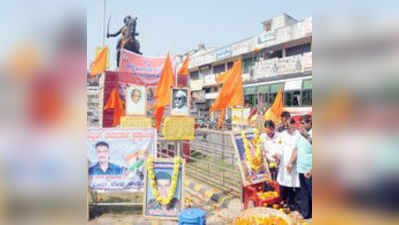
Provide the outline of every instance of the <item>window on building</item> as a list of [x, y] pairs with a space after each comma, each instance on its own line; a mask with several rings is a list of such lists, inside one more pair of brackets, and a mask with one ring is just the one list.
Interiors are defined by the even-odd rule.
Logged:
[[305, 106], [311, 106], [312, 104], [312, 80], [304, 80], [303, 84], [302, 101], [302, 105]]
[[270, 53], [270, 51], [265, 59], [266, 58], [282, 58], [282, 50], [277, 50]]
[[300, 55], [311, 51], [311, 44], [309, 43], [301, 45], [300, 45], [288, 48], [286, 48], [286, 57], [297, 55]]
[[254, 58], [250, 57], [251, 58], [245, 58], [242, 62], [242, 72], [245, 73], [249, 73], [250, 71], [250, 70], [254, 64]]
[[265, 32], [271, 31], [271, 26], [272, 28], [271, 24], [272, 26], [271, 22], [268, 22], [264, 24], [264, 28]]
[[310, 89], [306, 90], [303, 90], [302, 105], [305, 106], [312, 106], [312, 90]]
[[269, 103], [270, 93], [259, 93], [258, 97], [259, 103], [259, 104], [270, 105]]
[[[269, 103], [269, 105], [272, 105], [273, 104], [279, 90], [279, 89], [284, 87], [284, 84], [282, 83], [278, 83], [276, 84], [272, 84], [270, 88]], [[283, 97], [284, 99], [284, 96]]]
[[251, 96], [250, 95], [246, 95], [245, 97], [244, 95], [244, 105], [250, 105], [251, 100]]
[[246, 95], [244, 98], [244, 105], [249, 105], [249, 107], [252, 107], [256, 105], [257, 103], [257, 96], [255, 95]]
[[213, 73], [216, 73], [214, 74], [225, 72], [225, 64], [219, 64], [221, 65], [217, 65], [213, 67]]
[[270, 85], [262, 85], [257, 87], [258, 99], [260, 104], [271, 105], [269, 104], [270, 92]]
[[229, 69], [233, 67], [233, 62], [228, 62], [227, 66], [228, 68]]
[[199, 71], [192, 71], [194, 72], [190, 72], [190, 77], [192, 80], [196, 80], [200, 79], [199, 76]]
[[299, 106], [301, 101], [301, 95], [300, 90], [291, 90], [293, 91], [288, 91], [284, 92], [284, 105], [290, 107], [295, 106]]
[[277, 95], [277, 93], [271, 93], [269, 97], [269, 102], [268, 103], [269, 105], [273, 105], [275, 99]]

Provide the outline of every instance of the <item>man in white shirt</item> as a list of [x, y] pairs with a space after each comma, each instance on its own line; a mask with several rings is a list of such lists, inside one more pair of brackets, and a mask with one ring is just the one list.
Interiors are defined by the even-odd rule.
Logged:
[[296, 123], [294, 119], [291, 119], [288, 124], [288, 129], [284, 131], [279, 135], [282, 141], [283, 148], [280, 161], [279, 169], [277, 177], [277, 181], [280, 186], [280, 192], [282, 200], [289, 206], [291, 210], [296, 210], [297, 206], [296, 202], [296, 198], [297, 190], [300, 186], [299, 176], [296, 168], [296, 164], [290, 164], [291, 156], [294, 151], [295, 147], [296, 139], [300, 137], [300, 135], [296, 128]]
[[262, 133], [260, 137], [263, 143], [263, 153], [266, 159], [267, 159], [266, 164], [266, 166], [268, 166], [272, 176], [272, 180], [276, 180], [279, 160], [282, 153], [282, 143], [278, 133], [275, 132], [275, 125], [273, 121], [271, 120], [267, 120], [264, 124], [265, 129], [265, 133]]

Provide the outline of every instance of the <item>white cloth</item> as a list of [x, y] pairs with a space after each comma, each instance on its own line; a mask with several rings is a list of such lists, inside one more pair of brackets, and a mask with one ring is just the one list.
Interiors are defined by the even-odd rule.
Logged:
[[189, 108], [186, 106], [184, 106], [180, 108], [172, 108], [172, 113], [176, 115], [189, 115]]
[[288, 172], [286, 168], [289, 162], [295, 146], [294, 146], [296, 139], [300, 137], [298, 136], [300, 135], [298, 131], [295, 131], [293, 135], [289, 134], [287, 130], [280, 134], [280, 136], [282, 143], [283, 147], [278, 174], [277, 177], [277, 181], [280, 185], [288, 187], [300, 187], [299, 176], [297, 172], [296, 163], [295, 163], [291, 172], [291, 173]]
[[276, 161], [273, 156], [276, 154], [282, 155], [282, 146], [283, 148], [282, 142], [280, 138], [280, 134], [276, 132], [275, 132], [274, 136], [271, 138], [265, 133], [261, 134], [260, 137], [263, 143], [264, 150], [264, 154], [270, 163], [271, 162], [276, 162]]

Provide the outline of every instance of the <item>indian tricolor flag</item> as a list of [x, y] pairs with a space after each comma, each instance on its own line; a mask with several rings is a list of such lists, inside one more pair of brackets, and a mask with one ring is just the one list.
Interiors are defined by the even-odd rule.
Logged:
[[145, 157], [142, 157], [146, 155], [147, 151], [147, 149], [144, 150], [140, 151], [139, 151], [135, 153], [128, 155], [125, 159], [126, 162], [128, 166], [128, 170], [130, 171], [134, 171], [138, 169], [139, 168], [144, 165], [144, 161]]

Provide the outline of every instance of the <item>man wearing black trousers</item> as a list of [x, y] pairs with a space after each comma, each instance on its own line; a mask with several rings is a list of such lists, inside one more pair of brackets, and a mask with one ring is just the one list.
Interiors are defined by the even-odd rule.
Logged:
[[306, 219], [312, 218], [312, 121], [310, 115], [304, 115], [300, 120], [301, 127], [298, 132], [302, 135], [296, 140], [295, 149], [291, 157], [290, 164], [297, 162], [297, 169], [299, 176], [300, 184], [300, 188], [298, 197], [299, 203], [298, 201], [299, 210], [302, 215]]

